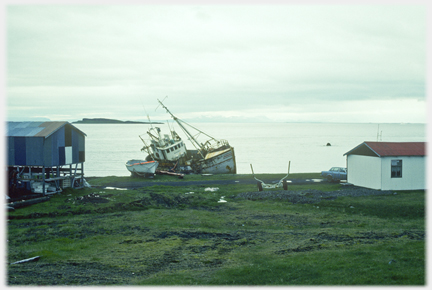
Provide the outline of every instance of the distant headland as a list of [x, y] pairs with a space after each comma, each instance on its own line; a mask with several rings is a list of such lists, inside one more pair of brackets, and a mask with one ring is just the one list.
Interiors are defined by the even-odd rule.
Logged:
[[73, 123], [80, 124], [162, 124], [164, 123], [158, 122], [152, 122], [132, 121], [123, 121], [114, 119], [100, 118], [82, 118], [84, 119], [77, 121], [71, 123], [75, 124]]

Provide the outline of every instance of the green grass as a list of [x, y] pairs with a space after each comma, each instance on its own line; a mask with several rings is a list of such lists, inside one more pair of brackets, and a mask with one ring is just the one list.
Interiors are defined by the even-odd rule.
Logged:
[[[409, 192], [399, 192], [390, 198], [387, 196], [368, 196], [360, 198], [350, 197], [341, 197], [333, 201], [325, 201], [321, 202], [321, 206], [330, 208], [337, 211], [343, 211], [351, 215], [370, 215], [388, 219], [397, 218], [412, 219], [425, 218], [425, 210], [424, 205], [425, 195], [424, 191], [411, 191]], [[349, 204], [348, 209], [345, 205]]]
[[[396, 243], [392, 242], [375, 245], [368, 245], [354, 246], [349, 249], [330, 249], [316, 253], [312, 252], [285, 256], [274, 256], [253, 255], [244, 266], [218, 271], [208, 283], [212, 285], [424, 285], [424, 242], [402, 242]], [[415, 271], [408, 273], [405, 269], [407, 268]]]
[[[205, 191], [206, 185], [184, 186], [153, 186], [124, 191], [120, 190], [93, 188], [74, 190], [69, 189], [45, 202], [10, 212], [7, 230], [8, 263], [35, 256], [41, 256], [40, 261], [7, 266], [10, 284], [30, 285], [274, 285], [425, 285], [425, 191], [398, 192], [393, 195], [342, 197], [313, 204], [294, 204], [286, 200], [261, 199], [255, 201], [235, 198], [239, 193], [257, 191], [255, 184], [218, 185], [218, 190], [214, 192]], [[315, 189], [329, 191], [340, 189], [341, 185], [324, 183], [308, 185], [290, 185], [290, 190]], [[92, 179], [91, 184], [103, 185], [109, 178]], [[193, 176], [198, 179], [219, 178], [216, 176]], [[223, 195], [227, 203], [217, 203]], [[275, 174], [267, 177], [276, 180]], [[129, 179], [117, 177], [122, 182]], [[243, 177], [251, 179], [251, 175]]]

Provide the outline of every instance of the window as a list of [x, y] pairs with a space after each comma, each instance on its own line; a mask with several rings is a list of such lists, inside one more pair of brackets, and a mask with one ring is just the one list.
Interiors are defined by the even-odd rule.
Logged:
[[398, 178], [402, 177], [402, 160], [391, 160], [391, 177], [394, 178]]

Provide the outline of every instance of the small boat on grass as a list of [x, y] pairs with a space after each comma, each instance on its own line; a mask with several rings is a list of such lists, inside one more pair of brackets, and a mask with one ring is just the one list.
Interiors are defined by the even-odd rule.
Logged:
[[126, 167], [131, 173], [133, 175], [143, 176], [154, 175], [159, 164], [157, 161], [136, 160], [134, 159], [126, 162]]

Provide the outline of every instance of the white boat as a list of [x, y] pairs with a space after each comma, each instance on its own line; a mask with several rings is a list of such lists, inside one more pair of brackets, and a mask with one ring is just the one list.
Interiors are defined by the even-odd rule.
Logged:
[[[144, 146], [141, 150], [148, 153], [146, 160], [154, 160], [159, 162], [159, 166], [169, 171], [175, 171], [188, 173], [231, 174], [236, 174], [236, 165], [234, 149], [226, 140], [218, 140], [174, 116], [162, 102], [158, 100], [164, 109], [170, 114], [173, 119], [181, 128], [196, 150], [188, 150], [184, 142], [174, 130], [170, 129], [170, 135], [166, 134], [162, 136], [161, 131], [159, 127], [151, 128], [147, 133], [150, 138], [148, 146], [144, 139], [140, 137], [144, 144]], [[198, 142], [197, 135], [204, 135], [208, 138], [206, 142], [202, 143]], [[191, 135], [191, 130], [197, 131], [195, 135]]]
[[143, 176], [150, 175], [154, 175], [159, 164], [157, 161], [136, 160], [134, 159], [126, 162], [126, 167], [132, 174], [133, 175]]

